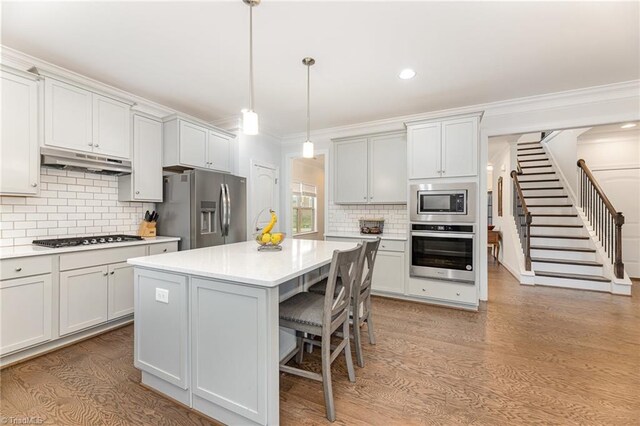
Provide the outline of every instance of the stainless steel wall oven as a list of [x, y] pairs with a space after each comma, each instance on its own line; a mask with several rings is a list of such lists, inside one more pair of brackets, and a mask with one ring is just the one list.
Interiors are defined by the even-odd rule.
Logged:
[[411, 256], [410, 275], [414, 277], [422, 277], [458, 281], [475, 282], [475, 240], [474, 225], [432, 224], [411, 224]]

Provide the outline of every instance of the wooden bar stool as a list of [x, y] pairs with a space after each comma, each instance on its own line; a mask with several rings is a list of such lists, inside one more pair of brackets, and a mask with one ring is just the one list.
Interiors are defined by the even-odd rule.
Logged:
[[[378, 250], [381, 239], [378, 238], [373, 241], [365, 241], [358, 262], [356, 280], [352, 291], [351, 312], [356, 353], [357, 363], [359, 367], [364, 367], [364, 359], [362, 351], [361, 338], [361, 326], [366, 323], [369, 337], [370, 344], [375, 344], [374, 326], [372, 316], [371, 293], [371, 286], [373, 271]], [[320, 294], [325, 294], [327, 286], [327, 280], [323, 280], [309, 288], [309, 292]], [[338, 284], [334, 292], [338, 290], [341, 285], [340, 278], [338, 276]], [[367, 269], [366, 275], [364, 271], [366, 265]]]
[[[357, 275], [358, 263], [363, 248], [359, 244], [355, 249], [334, 252], [328, 278], [326, 282], [327, 293], [323, 295], [306, 292], [299, 293], [280, 303], [280, 326], [295, 330], [298, 341], [296, 350], [282, 361], [280, 365], [280, 371], [320, 381], [323, 383], [327, 420], [334, 421], [336, 417], [333, 396], [331, 377], [331, 363], [344, 351], [348, 374], [350, 382], [355, 382], [355, 377], [349, 341], [349, 311], [352, 289]], [[322, 374], [316, 373], [285, 365], [295, 355], [298, 363], [302, 362], [305, 343], [319, 345], [321, 349], [322, 369]], [[335, 346], [331, 346], [331, 336], [341, 329], [340, 343]], [[312, 339], [304, 338], [305, 333], [310, 335], [321, 336], [320, 343]], [[341, 286], [335, 293], [339, 274], [341, 278]]]

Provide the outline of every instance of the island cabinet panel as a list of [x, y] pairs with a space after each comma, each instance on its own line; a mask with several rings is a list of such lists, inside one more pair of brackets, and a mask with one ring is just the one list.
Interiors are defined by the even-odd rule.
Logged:
[[[179, 274], [174, 274], [135, 268], [134, 272], [135, 328], [134, 363], [136, 367], [177, 387], [186, 390], [189, 386], [188, 363], [188, 296], [187, 277]], [[158, 299], [157, 294], [168, 293], [168, 297], [166, 303]]]
[[108, 289], [108, 266], [99, 266], [60, 272], [60, 311], [59, 334], [63, 336], [107, 321]]
[[[265, 424], [267, 419], [268, 335], [268, 323], [263, 319], [267, 317], [267, 289], [234, 285], [212, 280], [192, 278], [191, 291], [191, 315], [192, 337], [191, 351], [192, 361], [192, 394], [244, 418], [260, 424]], [[193, 407], [207, 413], [206, 406], [200, 406], [195, 398]]]
[[50, 340], [52, 333], [52, 284], [51, 273], [24, 278], [18, 278], [0, 281], [0, 355], [2, 355]]
[[383, 251], [379, 250], [377, 256], [371, 286], [372, 290], [376, 292], [378, 291], [399, 294], [405, 294], [405, 289], [404, 279], [405, 273], [405, 259], [404, 252]]

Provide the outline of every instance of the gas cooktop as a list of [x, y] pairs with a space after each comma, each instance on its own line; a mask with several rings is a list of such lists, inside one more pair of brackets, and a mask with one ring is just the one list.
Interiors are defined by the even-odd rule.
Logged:
[[104, 244], [111, 243], [121, 242], [138, 241], [144, 239], [139, 236], [117, 234], [119, 235], [108, 235], [84, 237], [64, 238], [55, 239], [37, 240], [32, 241], [32, 244], [52, 248], [70, 247], [86, 245]]

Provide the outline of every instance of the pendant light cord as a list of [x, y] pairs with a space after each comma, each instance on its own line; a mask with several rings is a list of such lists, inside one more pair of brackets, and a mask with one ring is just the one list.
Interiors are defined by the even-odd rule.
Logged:
[[250, 99], [249, 106], [250, 111], [253, 111], [254, 105], [254, 81], [253, 72], [253, 32], [252, 17], [253, 5], [250, 5], [249, 9], [250, 11], [250, 16], [249, 20], [250, 24], [249, 41], [249, 82], [250, 86], [249, 95]]
[[307, 141], [311, 140], [310, 139], [310, 65], [307, 65]]

